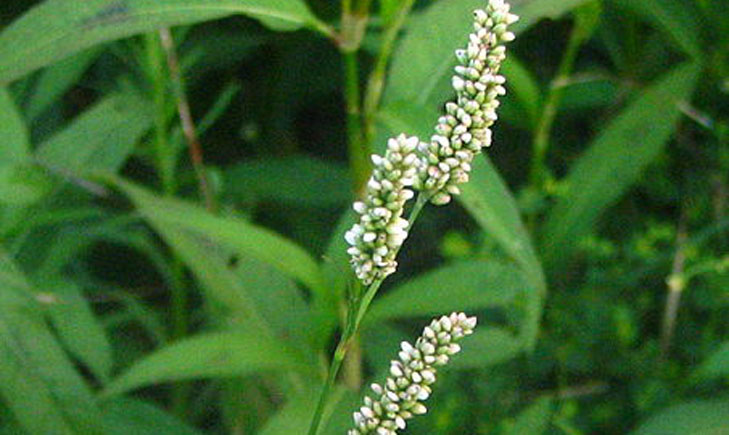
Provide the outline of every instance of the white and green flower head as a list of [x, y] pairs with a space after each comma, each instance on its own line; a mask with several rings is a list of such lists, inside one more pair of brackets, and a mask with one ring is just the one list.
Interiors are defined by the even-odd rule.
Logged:
[[463, 337], [471, 334], [477, 322], [476, 317], [468, 317], [463, 313], [454, 313], [435, 319], [424, 330], [413, 346], [407, 342], [402, 342], [398, 360], [391, 361], [390, 374], [383, 385], [372, 384], [373, 398], [366, 396], [362, 407], [354, 415], [354, 429], [349, 430], [348, 435], [369, 434], [386, 435], [395, 434], [406, 427], [406, 421], [415, 415], [424, 414], [427, 410], [423, 402], [432, 394], [431, 386], [436, 380], [437, 367], [445, 365], [453, 355], [459, 352], [461, 348], [457, 343]]
[[460, 193], [458, 185], [467, 182], [474, 156], [491, 143], [491, 125], [497, 120], [498, 97], [506, 93], [504, 86], [505, 78], [497, 73], [505, 57], [504, 43], [514, 39], [514, 35], [507, 27], [518, 20], [517, 16], [509, 12], [510, 6], [502, 0], [490, 0], [484, 11], [480, 9], [474, 12], [474, 32], [470, 34], [467, 48], [455, 51], [458, 61], [452, 81], [452, 85], [456, 92], [456, 100], [445, 104], [446, 114], [440, 118], [430, 142], [419, 146], [422, 162], [419, 171], [418, 189], [430, 194], [432, 203], [441, 205], [450, 202], [451, 196]]
[[378, 279], [383, 279], [396, 270], [397, 264], [395, 257], [400, 247], [408, 235], [408, 221], [402, 217], [405, 203], [415, 195], [408, 187], [413, 185], [417, 177], [418, 158], [415, 153], [419, 143], [417, 137], [407, 137], [401, 134], [397, 138], [389, 139], [385, 156], [373, 155], [372, 160], [374, 167], [373, 172], [366, 186], [366, 194], [363, 200], [354, 203], [353, 208], [360, 216], [359, 221], [344, 236], [350, 247], [347, 252], [351, 255], [351, 262], [358, 278], [366, 285]]

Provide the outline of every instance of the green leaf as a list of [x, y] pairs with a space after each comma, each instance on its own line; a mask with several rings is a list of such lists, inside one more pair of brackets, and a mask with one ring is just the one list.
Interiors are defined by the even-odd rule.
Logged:
[[514, 32], [521, 33], [539, 21], [546, 18], [555, 20], [567, 13], [587, 2], [593, 0], [532, 0], [522, 2], [513, 6], [513, 12], [517, 14], [520, 18], [518, 22], [514, 24]]
[[77, 54], [49, 67], [41, 72], [35, 81], [32, 88], [32, 92], [24, 106], [24, 113], [31, 120], [36, 118], [41, 114], [70, 88], [77, 83], [83, 74], [96, 59], [101, 51], [97, 49], [90, 49]]
[[305, 250], [282, 236], [266, 228], [237, 219], [228, 217], [218, 217], [193, 204], [176, 199], [159, 197], [144, 189], [116, 177], [112, 182], [129, 196], [144, 216], [159, 230], [167, 226], [193, 232], [219, 242], [237, 251], [257, 259], [275, 268], [285, 275], [298, 280], [305, 284], [315, 293], [324, 292], [323, 279], [318, 264]]
[[226, 189], [236, 198], [248, 199], [257, 197], [305, 206], [323, 207], [338, 206], [348, 203], [351, 199], [351, 183], [347, 168], [334, 163], [303, 156], [294, 156], [280, 159], [266, 159], [244, 162], [225, 171]]
[[45, 299], [28, 282], [9, 256], [0, 251], [0, 339], [0, 396], [19, 424], [29, 433], [55, 433], [64, 434], [83, 433], [96, 434], [101, 433], [102, 423], [101, 415], [91, 395], [90, 390], [67, 357], [46, 324], [40, 305]]
[[38, 159], [51, 169], [66, 174], [82, 175], [98, 171], [107, 172], [115, 172], [121, 167], [131, 153], [136, 143], [151, 126], [152, 118], [150, 105], [138, 96], [117, 94], [108, 96], [78, 117], [67, 127], [40, 145], [36, 152]]
[[729, 341], [724, 343], [707, 358], [699, 367], [693, 377], [695, 380], [708, 380], [723, 377], [729, 377]]
[[85, 364], [96, 377], [103, 382], [107, 381], [110, 376], [113, 362], [111, 346], [104, 330], [78, 287], [74, 283], [59, 281], [55, 281], [47, 286], [43, 286], [43, 294], [53, 302], [46, 304], [46, 311], [52, 323], [60, 338], [69, 352]]
[[529, 406], [520, 413], [516, 418], [514, 426], [507, 431], [507, 434], [519, 435], [522, 434], [532, 434], [537, 435], [542, 434], [546, 431], [549, 424], [552, 413], [552, 398], [548, 397], [542, 397], [537, 399]]
[[105, 404], [103, 409], [107, 435], [125, 435], [129, 434], [142, 435], [192, 435], [201, 434], [198, 431], [151, 403], [140, 400], [128, 398], [118, 398]]
[[301, 369], [301, 365], [295, 356], [287, 351], [275, 340], [268, 336], [262, 335], [255, 331], [243, 331], [239, 332], [224, 332], [203, 334], [182, 340], [162, 348], [143, 358], [111, 382], [101, 395], [105, 397], [117, 395], [145, 386], [167, 382], [191, 379], [241, 376], [264, 371], [288, 371]]
[[458, 196], [459, 201], [482, 228], [492, 236], [512, 259], [518, 264], [528, 283], [522, 290], [525, 295], [524, 306], [526, 317], [522, 332], [527, 348], [534, 345], [539, 330], [543, 301], [546, 296], [547, 286], [542, 268], [530, 238], [522, 222], [514, 199], [509, 190], [487, 157], [483, 156], [474, 161], [470, 182], [462, 185], [462, 195]]
[[514, 96], [519, 105], [527, 116], [529, 120], [529, 124], [532, 129], [536, 126], [542, 102], [542, 95], [535, 77], [511, 52], [502, 65], [501, 74], [508, 78], [508, 83], [510, 94]]
[[615, 119], [607, 125], [575, 164], [564, 181], [567, 190], [548, 215], [543, 233], [542, 250], [546, 269], [556, 272], [561, 269], [559, 265], [565, 266], [578, 241], [588, 233], [601, 213], [621, 196], [637, 179], [644, 168], [659, 154], [670, 137], [680, 115], [679, 104], [690, 97], [697, 79], [699, 68], [694, 64], [685, 64], [676, 68], [644, 91]]
[[695, 435], [704, 434], [720, 434], [729, 432], [729, 400], [725, 399], [717, 400], [693, 401], [671, 407], [651, 417], [631, 434], [636, 435], [678, 435], [691, 434]]
[[[483, 8], [485, 4], [483, 0], [464, 0], [462, 1], [444, 1], [436, 2], [422, 13], [412, 15], [406, 33], [393, 56], [391, 70], [383, 100], [384, 104], [406, 101], [418, 106], [440, 106], [453, 92], [449, 83], [456, 61], [454, 51], [466, 45], [468, 35], [472, 30], [472, 11], [478, 8]], [[521, 17], [512, 30], [518, 33], [522, 32], [542, 18], [556, 18], [588, 0], [534, 0], [514, 5], [513, 11]], [[429, 122], [435, 124], [435, 118]]]
[[446, 265], [408, 281], [384, 294], [373, 303], [367, 315], [367, 323], [373, 325], [383, 320], [403, 317], [426, 316], [433, 316], [458, 310], [473, 310], [486, 307], [509, 304], [514, 298], [527, 284], [522, 280], [520, 271], [515, 267], [495, 261], [472, 260]]
[[642, 17], [653, 24], [659, 30], [667, 34], [672, 43], [686, 54], [694, 58], [699, 58], [702, 53], [702, 44], [700, 38], [700, 26], [697, 19], [700, 15], [695, 1], [677, 0], [645, 0], [641, 1], [625, 0], [613, 0], [614, 4], [625, 10], [626, 9]]
[[0, 85], [10, 82], [34, 70], [52, 63], [74, 53], [101, 43], [156, 30], [161, 27], [197, 23], [238, 14], [243, 14], [262, 21], [266, 25], [281, 30], [293, 30], [305, 25], [327, 33], [324, 25], [315, 18], [302, 0], [86, 0], [82, 2], [70, 2], [66, 0], [47, 0], [29, 11], [0, 34]]
[[461, 345], [463, 351], [454, 357], [450, 365], [454, 369], [470, 369], [481, 368], [502, 363], [515, 357], [523, 350], [523, 342], [519, 337], [501, 328], [479, 326], [472, 335], [464, 339]]
[[16, 106], [10, 93], [4, 88], [0, 88], [0, 165], [4, 166], [13, 163], [26, 163], [30, 156], [30, 148], [29, 135], [25, 123]]

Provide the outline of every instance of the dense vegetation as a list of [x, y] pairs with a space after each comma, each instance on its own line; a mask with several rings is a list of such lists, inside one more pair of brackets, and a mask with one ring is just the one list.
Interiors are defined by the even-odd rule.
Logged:
[[[356, 219], [350, 205], [370, 173], [369, 154], [383, 152], [387, 138], [403, 133], [427, 139], [451, 91], [453, 51], [463, 45], [472, 23], [471, 12], [486, 0], [268, 0], [4, 0], [0, 12], [0, 433], [161, 434], [224, 433], [305, 434], [343, 322], [345, 300], [354, 280], [342, 235]], [[413, 339], [430, 318], [456, 310], [479, 316], [479, 327], [463, 344], [463, 352], [442, 373], [425, 415], [413, 420], [405, 433], [634, 433], [647, 434], [729, 433], [729, 1], [719, 0], [513, 0], [513, 11], [521, 16], [502, 74], [508, 78], [491, 149], [474, 164], [472, 179], [451, 206], [425, 208], [399, 256], [398, 273], [387, 279], [373, 304], [329, 403], [323, 433], [345, 433], [361, 400], [361, 386], [382, 378], [401, 341]]]

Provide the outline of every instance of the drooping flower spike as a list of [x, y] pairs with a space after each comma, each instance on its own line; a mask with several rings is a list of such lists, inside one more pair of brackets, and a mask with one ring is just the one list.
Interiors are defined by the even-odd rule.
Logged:
[[446, 114], [440, 118], [430, 142], [422, 144], [419, 148], [422, 162], [419, 171], [418, 189], [430, 194], [432, 203], [440, 205], [450, 202], [451, 196], [460, 193], [458, 185], [468, 181], [472, 161], [482, 148], [491, 144], [491, 125], [497, 120], [498, 97], [506, 93], [504, 86], [505, 78], [498, 73], [505, 56], [504, 42], [514, 40], [514, 35], [507, 27], [518, 20], [517, 16], [509, 12], [510, 6], [502, 0], [490, 0], [485, 9], [474, 11], [474, 32], [470, 34], [466, 49], [455, 50], [459, 65], [455, 67], [455, 74], [452, 79], [452, 85], [456, 93], [456, 100], [445, 104]]
[[423, 403], [432, 394], [431, 386], [436, 380], [437, 367], [445, 365], [453, 355], [459, 352], [461, 348], [457, 343], [460, 339], [472, 333], [477, 321], [476, 317], [468, 317], [463, 313], [454, 313], [435, 319], [424, 330], [413, 346], [407, 342], [402, 342], [398, 360], [391, 361], [390, 374], [384, 385], [372, 384], [373, 398], [366, 396], [362, 407], [354, 415], [354, 429], [349, 430], [348, 435], [370, 434], [387, 435], [395, 434], [406, 427], [406, 421], [416, 415], [425, 413], [427, 409]]

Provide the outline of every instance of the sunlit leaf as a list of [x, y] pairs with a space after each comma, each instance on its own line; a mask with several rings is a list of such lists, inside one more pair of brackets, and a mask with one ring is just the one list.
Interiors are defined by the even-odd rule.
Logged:
[[241, 14], [256, 18], [275, 29], [290, 30], [305, 26], [322, 30], [323, 26], [311, 13], [302, 0], [87, 0], [80, 2], [61, 0], [46, 0], [14, 22], [0, 34], [0, 85], [10, 82], [36, 69], [47, 65], [74, 53], [97, 44], [155, 30], [161, 27], [196, 23]]

